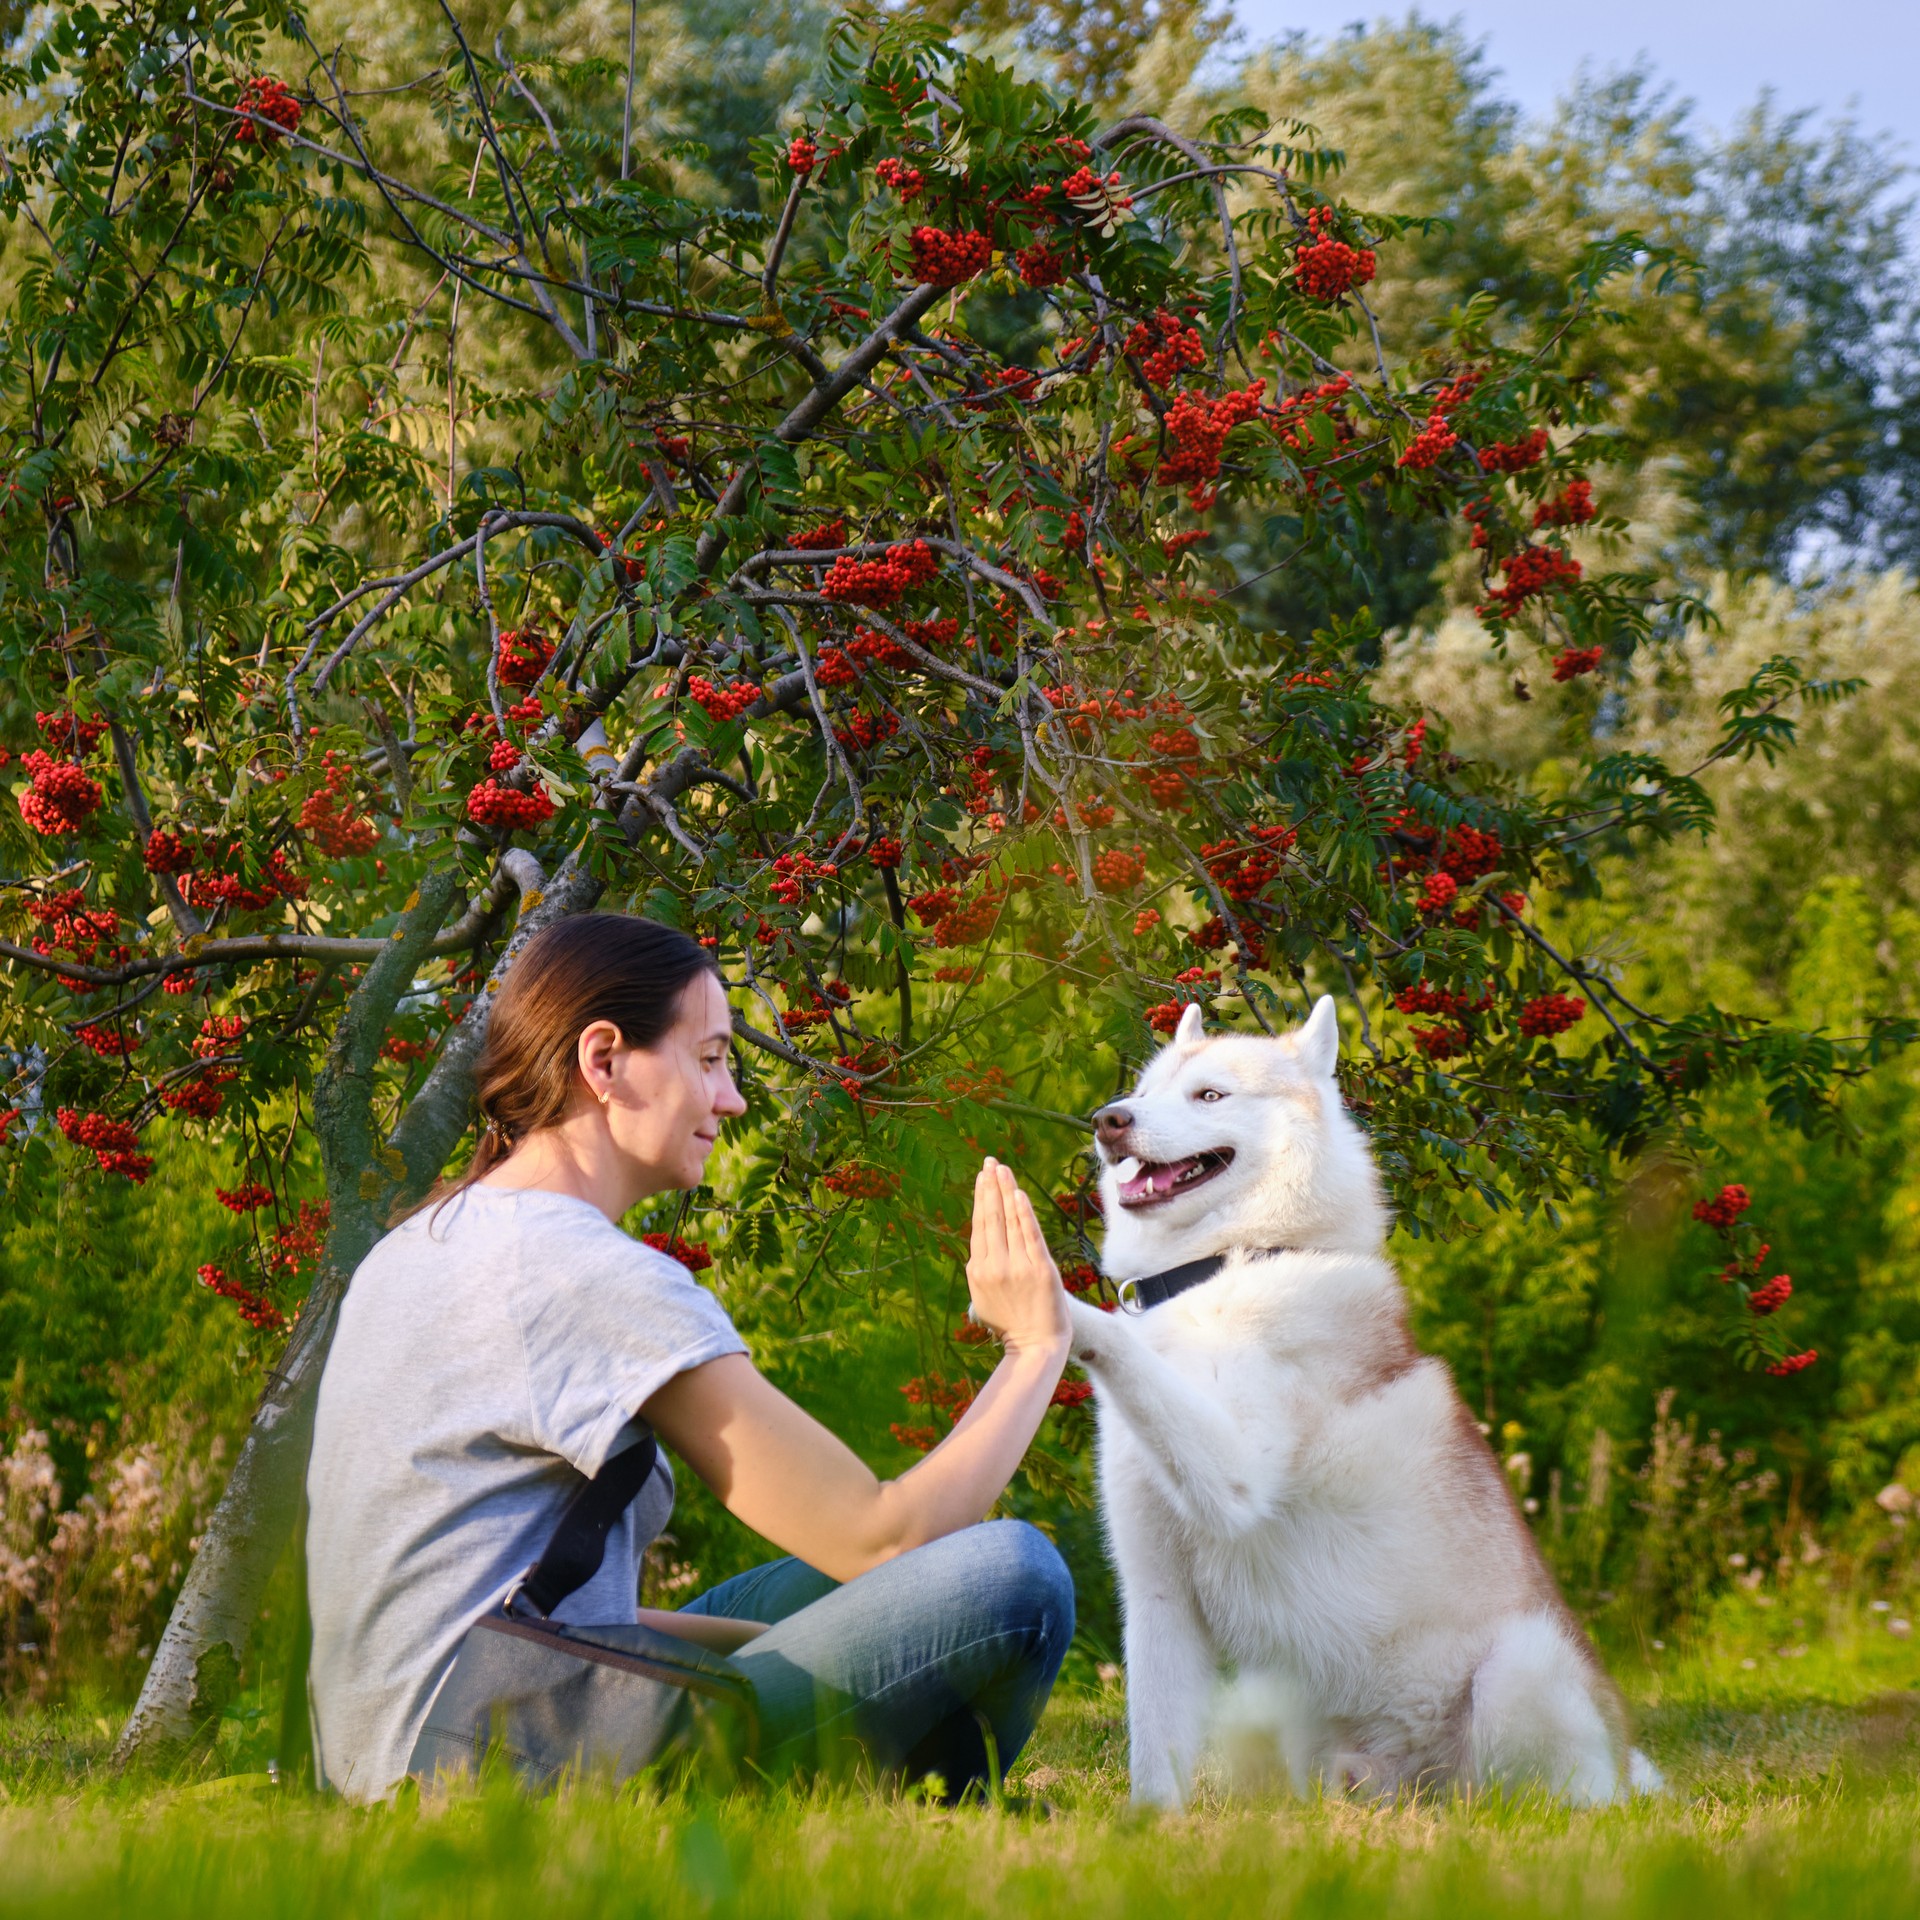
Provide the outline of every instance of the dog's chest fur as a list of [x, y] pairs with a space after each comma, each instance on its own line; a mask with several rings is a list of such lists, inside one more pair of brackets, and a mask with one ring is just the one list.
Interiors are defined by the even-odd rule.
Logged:
[[1285, 1253], [1236, 1262], [1216, 1279], [1136, 1319], [1130, 1328], [1219, 1409], [1241, 1440], [1248, 1486], [1284, 1485], [1288, 1493], [1252, 1526], [1229, 1533], [1195, 1521], [1170, 1495], [1147, 1450], [1111, 1405], [1099, 1406], [1099, 1468], [1112, 1545], [1125, 1579], [1179, 1584], [1218, 1653], [1241, 1667], [1282, 1674], [1304, 1691], [1317, 1715], [1355, 1738], [1421, 1752], [1445, 1745], [1497, 1612], [1552, 1598], [1495, 1462], [1460, 1406], [1445, 1367], [1412, 1348], [1396, 1279], [1384, 1259], [1354, 1254]]

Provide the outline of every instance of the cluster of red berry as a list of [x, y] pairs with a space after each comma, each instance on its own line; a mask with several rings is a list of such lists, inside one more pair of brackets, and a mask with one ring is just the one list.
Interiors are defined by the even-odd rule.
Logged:
[[1158, 909], [1150, 907], [1141, 910], [1133, 922], [1132, 930], [1134, 937], [1143, 937], [1161, 924], [1162, 916]]
[[1170, 562], [1176, 560], [1183, 552], [1207, 539], [1210, 533], [1206, 528], [1189, 529], [1170, 536], [1162, 541], [1163, 556]]
[[1696, 1201], [1692, 1209], [1693, 1218], [1721, 1232], [1729, 1231], [1752, 1204], [1747, 1188], [1739, 1184], [1728, 1184], [1713, 1198]]
[[177, 832], [157, 827], [149, 836], [143, 853], [144, 863], [149, 871], [161, 875], [177, 875], [188, 870], [193, 862], [193, 851]]
[[939, 569], [938, 555], [921, 539], [891, 546], [883, 557], [867, 561], [845, 554], [835, 560], [821, 583], [821, 595], [832, 602], [880, 608], [890, 605], [911, 590], [933, 580]]
[[1139, 361], [1143, 377], [1154, 387], [1171, 387], [1185, 369], [1203, 367], [1207, 356], [1198, 330], [1163, 308], [1131, 328], [1124, 344], [1124, 353]]
[[914, 228], [910, 234], [913, 276], [918, 283], [945, 288], [955, 287], [975, 277], [991, 263], [992, 245], [989, 234], [975, 230], [959, 230], [952, 233], [928, 224]]
[[177, 1083], [163, 1090], [160, 1097], [169, 1110], [190, 1118], [211, 1119], [221, 1110], [224, 1100], [211, 1075], [200, 1075]]
[[509, 831], [536, 827], [551, 819], [556, 808], [544, 785], [537, 784], [525, 792], [503, 787], [490, 777], [473, 788], [468, 797], [466, 810], [469, 819], [480, 826], [506, 827]]
[[870, 750], [898, 734], [900, 724], [898, 717], [889, 711], [875, 716], [860, 710], [846, 716], [846, 724], [834, 730], [835, 741], [846, 751]]
[[1133, 198], [1120, 190], [1120, 174], [1116, 169], [1101, 177], [1089, 166], [1082, 164], [1061, 181], [1061, 190], [1080, 210], [1099, 218], [1105, 218], [1118, 211], [1131, 210]]
[[98, 1056], [107, 1059], [127, 1058], [138, 1048], [139, 1034], [128, 1030], [106, 1028], [94, 1023], [84, 1023], [73, 1029], [73, 1038]]
[[1746, 1305], [1755, 1316], [1766, 1317], [1777, 1311], [1792, 1296], [1793, 1288], [1790, 1276], [1783, 1273], [1777, 1275], [1749, 1294]]
[[19, 809], [23, 820], [33, 831], [47, 837], [57, 837], [79, 832], [101, 803], [104, 789], [76, 763], [55, 760], [44, 751], [36, 749], [23, 756], [22, 764], [31, 777], [31, 790], [19, 798]]
[[904, 860], [905, 848], [900, 839], [889, 836], [882, 836], [873, 840], [866, 849], [867, 858], [876, 869], [886, 871], [898, 870]]
[[945, 1091], [956, 1100], [987, 1102], [1001, 1098], [1013, 1091], [1013, 1083], [1007, 1071], [995, 1064], [984, 1067], [970, 1066], [944, 1077]]
[[416, 1040], [397, 1034], [388, 1037], [381, 1046], [381, 1056], [404, 1066], [415, 1064], [431, 1056], [434, 1051], [433, 1045], [430, 1041]]
[[323, 758], [323, 786], [305, 799], [298, 818], [298, 825], [313, 838], [327, 858], [335, 858], [369, 852], [378, 840], [378, 831], [371, 819], [353, 809], [351, 766], [345, 756], [329, 751]]
[[1439, 857], [1439, 867], [1464, 884], [1497, 870], [1504, 858], [1504, 846], [1496, 834], [1463, 823], [1450, 829]]
[[[1201, 846], [1200, 853], [1205, 870], [1229, 899], [1241, 904], [1253, 900], [1281, 870], [1281, 855], [1296, 842], [1295, 829], [1284, 825], [1251, 828], [1252, 845], [1231, 836]], [[1227, 937], [1222, 925], [1218, 945]]]
[[847, 1162], [833, 1168], [822, 1177], [822, 1183], [828, 1191], [846, 1198], [866, 1200], [886, 1198], [898, 1189], [899, 1176], [854, 1162]]
[[243, 1035], [245, 1022], [240, 1014], [213, 1015], [203, 1020], [200, 1033], [193, 1042], [191, 1050], [198, 1057], [205, 1059], [215, 1058], [230, 1051]]
[[1111, 825], [1117, 813], [1112, 804], [1097, 800], [1084, 800], [1076, 804], [1076, 814], [1085, 827], [1097, 830]]
[[1494, 592], [1491, 599], [1477, 610], [1484, 617], [1513, 618], [1528, 600], [1578, 581], [1582, 575], [1581, 563], [1555, 548], [1527, 546], [1512, 555], [1504, 562], [1506, 582]]
[[812, 551], [836, 549], [847, 544], [847, 522], [842, 514], [831, 518], [790, 537], [789, 549], [795, 551]]
[[1484, 1011], [1491, 1003], [1491, 989], [1485, 989], [1476, 997], [1464, 991], [1447, 989], [1423, 980], [1399, 991], [1393, 998], [1394, 1008], [1405, 1014], [1457, 1016], [1467, 1012]]
[[852, 661], [904, 670], [913, 664], [913, 657], [894, 639], [875, 630], [861, 628], [856, 630], [845, 651]]
[[692, 1272], [704, 1271], [713, 1264], [709, 1247], [703, 1243], [693, 1243], [666, 1233], [650, 1233], [640, 1236], [644, 1244], [674, 1260]]
[[498, 652], [498, 677], [502, 684], [514, 687], [529, 687], [538, 681], [555, 653], [555, 643], [536, 627], [504, 631], [500, 637]]
[[1578, 997], [1556, 992], [1535, 997], [1523, 1006], [1518, 1016], [1517, 1025], [1522, 1034], [1533, 1038], [1551, 1037], [1569, 1029], [1584, 1017], [1588, 1009], [1586, 1001]]
[[[250, 883], [233, 871], [195, 872], [181, 880], [182, 897], [197, 908], [225, 906], [235, 910], [258, 911], [272, 904], [275, 899], [304, 899], [310, 882], [292, 869], [282, 849], [272, 849], [261, 868], [257, 883]], [[229, 846], [227, 858], [238, 859], [242, 850]]]
[[1092, 1384], [1087, 1380], [1073, 1381], [1062, 1379], [1055, 1386], [1049, 1404], [1053, 1406], [1069, 1408], [1081, 1406], [1091, 1397], [1093, 1390]]
[[138, 1184], [144, 1183], [154, 1164], [151, 1157], [137, 1152], [138, 1134], [134, 1126], [97, 1112], [82, 1113], [63, 1106], [56, 1111], [56, 1122], [61, 1132], [72, 1144], [93, 1153], [101, 1171], [120, 1174]]
[[1323, 414], [1334, 420], [1336, 440], [1350, 435], [1340, 403], [1353, 387], [1350, 376], [1341, 375], [1334, 379], [1281, 398], [1273, 411], [1282, 443], [1292, 452], [1307, 454], [1317, 451], [1319, 443], [1313, 438], [1310, 422]]
[[1589, 523], [1597, 516], [1597, 510], [1593, 502], [1591, 481], [1577, 479], [1569, 482], [1559, 494], [1540, 504], [1536, 509], [1533, 518], [1533, 527], [1554, 526], [1568, 527]]
[[1554, 657], [1552, 678], [1557, 683], [1565, 683], [1598, 669], [1604, 655], [1604, 646], [1595, 645], [1587, 648], [1567, 647]]
[[224, 1208], [238, 1215], [244, 1215], [271, 1205], [274, 1197], [271, 1189], [263, 1183], [245, 1183], [233, 1191], [215, 1187], [215, 1197]]
[[1119, 893], [1127, 891], [1139, 883], [1145, 873], [1145, 859], [1137, 850], [1130, 852], [1114, 849], [1101, 853], [1091, 861], [1091, 872], [1094, 882], [1104, 893]]
[[199, 1282], [212, 1292], [233, 1302], [241, 1318], [259, 1331], [277, 1331], [285, 1325], [285, 1316], [264, 1297], [232, 1279], [217, 1264], [207, 1263], [197, 1269]]
[[1769, 1376], [1780, 1378], [1790, 1377], [1814, 1365], [1819, 1357], [1817, 1350], [1809, 1350], [1790, 1355], [1770, 1365], [1765, 1370]]
[[770, 896], [786, 905], [795, 906], [806, 896], [808, 883], [836, 877], [840, 869], [832, 862], [818, 862], [803, 852], [791, 852], [779, 856], [772, 864], [774, 878], [769, 888]]
[[1266, 381], [1257, 378], [1244, 389], [1231, 389], [1213, 401], [1198, 393], [1186, 392], [1177, 395], [1166, 411], [1164, 423], [1175, 450], [1162, 461], [1156, 476], [1162, 483], [1197, 486], [1218, 476], [1225, 439], [1235, 427], [1259, 414]]
[[763, 697], [763, 690], [757, 682], [744, 679], [723, 687], [717, 686], [702, 675], [690, 675], [686, 684], [687, 694], [717, 722], [730, 721], [745, 713]]
[[[36, 952], [47, 956], [63, 951], [83, 963], [93, 963], [102, 947], [113, 942], [118, 923], [112, 913], [84, 907], [84, 889], [75, 887], [37, 898], [30, 896], [23, 902], [28, 913], [41, 926], [30, 942]], [[116, 954], [123, 956], [126, 950], [115, 947]]]
[[964, 947], [978, 945], [989, 937], [997, 924], [1004, 895], [990, 888], [984, 890], [972, 899], [955, 904], [934, 922], [931, 938], [935, 947]]
[[1442, 413], [1434, 410], [1423, 428], [1411, 440], [1396, 462], [1398, 467], [1419, 470], [1431, 469], [1459, 444], [1459, 438]]
[[924, 620], [904, 619], [898, 623], [902, 632], [922, 647], [935, 650], [951, 645], [959, 637], [959, 622], [956, 617], [944, 616]]
[[1484, 445], [1477, 454], [1479, 466], [1487, 472], [1512, 473], [1529, 469], [1545, 457], [1549, 446], [1549, 438], [1545, 428], [1535, 428], [1518, 441], [1509, 443], [1495, 442]]
[[788, 166], [794, 173], [804, 176], [810, 174], [817, 162], [818, 150], [816, 142], [804, 133], [791, 138], [786, 157]]
[[235, 134], [237, 144], [250, 144], [256, 141], [264, 147], [274, 144], [284, 132], [297, 132], [303, 117], [303, 105], [280, 80], [271, 76], [257, 76], [244, 83], [236, 103], [240, 112], [253, 115], [256, 119], [241, 123]]
[[488, 768], [495, 773], [507, 772], [519, 765], [524, 757], [522, 750], [516, 743], [508, 740], [501, 740], [494, 743], [488, 754]]
[[1167, 1035], [1174, 1033], [1185, 1011], [1185, 1004], [1176, 1000], [1156, 1004], [1145, 1009], [1143, 1018], [1152, 1030]]
[[834, 647], [822, 647], [815, 664], [815, 678], [821, 687], [835, 689], [853, 684], [859, 677], [859, 669], [844, 650]]
[[1295, 283], [1310, 298], [1332, 301], [1373, 280], [1377, 268], [1373, 249], [1358, 249], [1335, 236], [1333, 210], [1320, 206], [1309, 211], [1307, 222], [1310, 238], [1297, 248], [1295, 256]]
[[1459, 893], [1459, 884], [1453, 875], [1443, 871], [1435, 871], [1424, 876], [1421, 892], [1416, 902], [1417, 910], [1424, 915], [1431, 915], [1450, 910]]
[[329, 1202], [299, 1202], [297, 1218], [276, 1230], [272, 1237], [273, 1249], [265, 1254], [267, 1267], [293, 1275], [319, 1259], [331, 1221]]
[[47, 748], [54, 753], [72, 753], [77, 757], [85, 757], [109, 730], [108, 722], [100, 719], [82, 719], [71, 711], [35, 713], [36, 725]]
[[1447, 1022], [1433, 1027], [1413, 1029], [1410, 1036], [1417, 1050], [1431, 1059], [1442, 1061], [1462, 1055], [1470, 1050], [1473, 1037], [1466, 1027], [1456, 1022]]
[[894, 189], [903, 204], [909, 203], [920, 194], [924, 186], [924, 177], [920, 169], [896, 157], [885, 157], [877, 162], [874, 169], [876, 177], [881, 183]]
[[1036, 290], [1043, 290], [1060, 284], [1066, 276], [1068, 262], [1046, 242], [1035, 242], [1017, 250], [1013, 256], [1016, 273], [1025, 285]]

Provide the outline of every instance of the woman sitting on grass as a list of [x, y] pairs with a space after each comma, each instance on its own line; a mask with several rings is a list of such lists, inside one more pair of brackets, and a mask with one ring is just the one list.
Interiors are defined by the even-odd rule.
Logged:
[[555, 1613], [575, 1625], [647, 1623], [730, 1655], [757, 1695], [763, 1770], [813, 1770], [854, 1751], [891, 1773], [940, 1774], [955, 1793], [990, 1769], [1012, 1763], [1039, 1716], [1073, 1631], [1073, 1587], [1057, 1552], [1025, 1523], [981, 1521], [1008, 1483], [1042, 1419], [1069, 1351], [1064, 1292], [1029, 1203], [1006, 1168], [986, 1160], [977, 1179], [968, 1276], [975, 1315], [1001, 1338], [1005, 1357], [949, 1436], [899, 1480], [880, 1481], [849, 1448], [760, 1375], [718, 1301], [678, 1263], [628, 1237], [617, 1224], [641, 1200], [698, 1185], [724, 1119], [746, 1110], [732, 1079], [730, 1011], [711, 955], [680, 932], [639, 918], [596, 913], [556, 923], [528, 944], [498, 997], [477, 1079], [485, 1131], [470, 1169], [380, 1241], [352, 1278], [320, 1390], [309, 1486], [308, 1555], [316, 1748], [324, 1781], [355, 1799], [380, 1798], [403, 1779], [428, 1710], [465, 1637], [538, 1558], [571, 1494], [650, 1427], [739, 1520], [790, 1555], [725, 1582], [673, 1614], [636, 1609], [640, 1556], [668, 1519], [674, 1490], [664, 1459], [614, 1529], [600, 1571]]

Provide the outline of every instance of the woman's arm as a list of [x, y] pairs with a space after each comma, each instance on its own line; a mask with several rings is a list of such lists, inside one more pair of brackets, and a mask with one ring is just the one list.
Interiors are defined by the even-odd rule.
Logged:
[[1030, 1204], [1008, 1169], [988, 1160], [977, 1179], [968, 1275], [975, 1317], [999, 1335], [1006, 1349], [1002, 1361], [949, 1436], [899, 1480], [881, 1481], [846, 1445], [761, 1376], [745, 1356], [730, 1355], [680, 1374], [647, 1401], [641, 1415], [741, 1521], [778, 1546], [841, 1582], [908, 1550], [982, 1520], [1007, 1485], [1039, 1426], [1067, 1358], [1068, 1328], [1064, 1291]]

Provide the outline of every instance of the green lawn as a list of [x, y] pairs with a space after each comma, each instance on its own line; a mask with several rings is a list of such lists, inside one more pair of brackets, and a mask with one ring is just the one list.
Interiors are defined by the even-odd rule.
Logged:
[[1029, 1803], [1023, 1811], [947, 1810], [842, 1792], [717, 1800], [584, 1790], [538, 1804], [495, 1790], [436, 1807], [357, 1812], [280, 1792], [247, 1773], [167, 1787], [112, 1782], [100, 1766], [109, 1722], [83, 1712], [0, 1721], [0, 1914], [100, 1914], [258, 1920], [325, 1914], [559, 1920], [632, 1914], [1039, 1916], [1193, 1913], [1212, 1919], [1259, 1913], [1474, 1920], [1479, 1915], [1890, 1916], [1920, 1913], [1920, 1653], [1863, 1620], [1857, 1632], [1803, 1647], [1777, 1630], [1793, 1623], [1756, 1616], [1705, 1654], [1631, 1676], [1644, 1743], [1670, 1775], [1670, 1796], [1632, 1809], [1580, 1815], [1537, 1803], [1452, 1802], [1374, 1809], [1337, 1803], [1211, 1798], [1181, 1817], [1135, 1817], [1124, 1806], [1124, 1719], [1114, 1691], [1062, 1696], [1009, 1786]]

